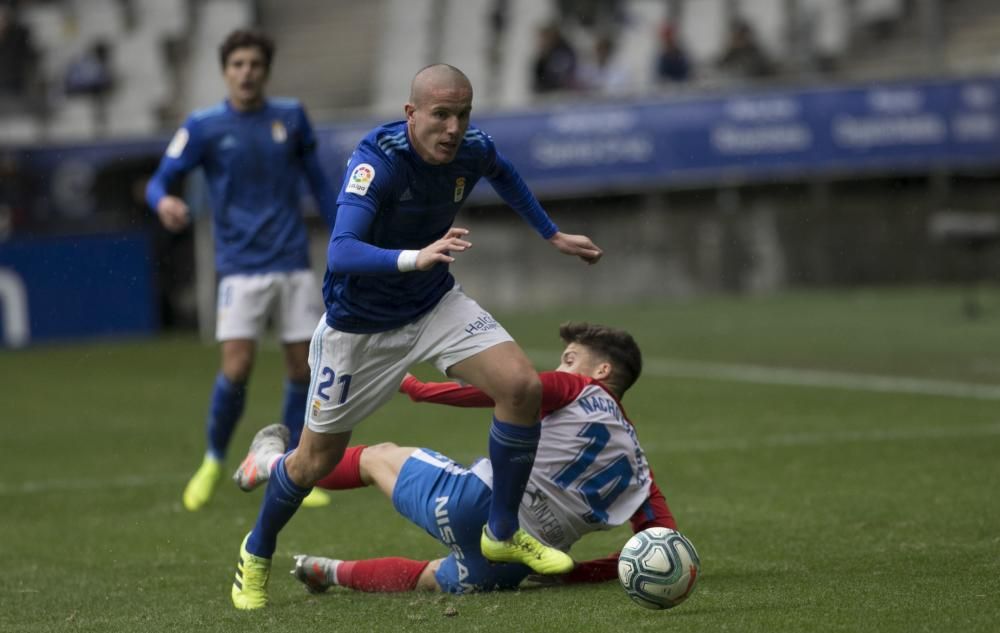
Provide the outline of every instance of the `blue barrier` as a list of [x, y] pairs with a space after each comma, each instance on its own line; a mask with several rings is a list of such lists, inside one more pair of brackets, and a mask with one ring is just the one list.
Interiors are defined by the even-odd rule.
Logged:
[[0, 244], [0, 346], [18, 347], [37, 342], [112, 335], [140, 335], [153, 333], [158, 326], [149, 239], [143, 232], [103, 236], [78, 236], [59, 238], [13, 240]]
[[[923, 171], [940, 168], [1000, 165], [1000, 78], [977, 78], [804, 90], [775, 90], [724, 96], [603, 104], [573, 104], [507, 115], [474, 115], [474, 123], [489, 133], [538, 195], [589, 195], [606, 191], [711, 185], [809, 177]], [[328, 164], [342, 165], [365, 130], [347, 126], [321, 129], [321, 145], [327, 149]]]
[[[474, 122], [489, 133], [539, 196], [586, 196], [604, 192], [756, 182], [823, 176], [910, 173], [942, 168], [1000, 167], [1000, 77], [973, 78], [794, 90], [765, 90], [735, 94], [599, 104], [579, 102], [513, 113], [473, 115]], [[79, 218], [100, 202], [85, 189], [98, 173], [160, 156], [168, 138], [69, 147], [32, 148], [19, 153], [21, 166], [35, 189], [33, 197], [45, 200], [45, 211]], [[320, 158], [338, 184], [350, 152], [376, 120], [318, 126]], [[475, 198], [481, 200], [493, 194], [486, 184], [476, 189]]]

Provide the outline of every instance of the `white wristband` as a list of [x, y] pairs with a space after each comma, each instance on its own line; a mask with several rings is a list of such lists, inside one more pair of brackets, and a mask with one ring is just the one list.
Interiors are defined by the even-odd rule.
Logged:
[[418, 250], [402, 250], [399, 255], [397, 261], [397, 267], [400, 272], [408, 272], [416, 270], [416, 265], [419, 252]]

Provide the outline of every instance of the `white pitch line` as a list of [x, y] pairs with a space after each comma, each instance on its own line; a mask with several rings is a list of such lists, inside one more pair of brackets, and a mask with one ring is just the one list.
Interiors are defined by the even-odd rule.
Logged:
[[[661, 377], [693, 378], [758, 384], [826, 388], [882, 393], [953, 397], [986, 400], [1000, 400], [1000, 386], [977, 383], [819, 370], [772, 367], [756, 365], [721, 363], [659, 358], [646, 358], [643, 373]], [[531, 350], [528, 355], [538, 361], [557, 359], [558, 353]]]
[[[1000, 400], [1000, 386], [938, 380], [802, 369], [777, 368], [753, 365], [717, 363], [656, 358], [644, 361], [644, 373], [662, 377], [694, 378], [760, 384], [842, 389], [867, 392], [942, 396], [986, 400]], [[953, 438], [1000, 435], [1000, 425], [978, 427], [877, 430], [850, 432], [784, 434], [771, 436], [760, 436], [750, 440], [713, 439], [707, 440], [673, 441], [664, 449], [670, 452], [726, 450], [747, 450], [758, 447], [803, 446], [853, 442], [867, 442], [933, 438]], [[140, 488], [184, 480], [184, 475], [169, 476], [130, 476], [106, 480], [56, 480], [15, 483], [0, 483], [0, 496], [13, 496], [52, 492], [65, 492], [114, 488]], [[529, 350], [528, 355], [540, 362], [550, 362], [559, 355], [552, 351]], [[651, 444], [648, 449], [657, 450]]]
[[644, 364], [650, 373], [660, 376], [712, 379], [763, 384], [829, 388], [871, 392], [953, 397], [988, 400], [1000, 400], [1000, 386], [964, 382], [818, 370], [778, 368], [750, 365], [659, 359], [651, 359]]
[[886, 429], [872, 429], [859, 431], [809, 432], [766, 435], [745, 439], [726, 438], [699, 440], [670, 440], [661, 446], [656, 442], [650, 443], [643, 440], [643, 447], [648, 451], [658, 451], [674, 453], [724, 451], [728, 450], [745, 451], [767, 448], [818, 446], [849, 443], [895, 442], [913, 440], [938, 439], [960, 439], [974, 437], [987, 437], [1000, 436], [1000, 424], [995, 424], [961, 427], [945, 427]]

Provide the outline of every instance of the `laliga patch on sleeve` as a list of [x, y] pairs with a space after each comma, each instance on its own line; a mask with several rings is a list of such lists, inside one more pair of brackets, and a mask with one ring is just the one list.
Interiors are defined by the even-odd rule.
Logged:
[[189, 133], [186, 128], [183, 127], [178, 129], [167, 148], [166, 153], [168, 157], [176, 159], [182, 154], [189, 140]]
[[363, 163], [356, 166], [349, 177], [345, 190], [348, 193], [353, 193], [362, 196], [366, 195], [369, 187], [375, 175], [375, 169], [369, 164]]

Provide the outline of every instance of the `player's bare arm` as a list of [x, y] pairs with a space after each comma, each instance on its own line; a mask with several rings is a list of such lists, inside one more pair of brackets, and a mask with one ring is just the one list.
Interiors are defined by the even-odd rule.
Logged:
[[556, 232], [548, 241], [560, 251], [564, 254], [576, 256], [580, 258], [588, 264], [595, 264], [600, 260], [603, 254], [602, 250], [592, 242], [590, 238], [584, 235], [567, 234], [560, 232]]
[[183, 200], [176, 196], [166, 195], [157, 204], [157, 213], [164, 227], [173, 232], [178, 232], [184, 229], [190, 221], [190, 215], [188, 207]]
[[448, 253], [455, 252], [462, 252], [470, 248], [472, 244], [463, 238], [470, 232], [467, 228], [451, 227], [445, 236], [419, 251], [416, 262], [416, 270], [427, 271], [439, 262], [452, 263], [456, 259]]

